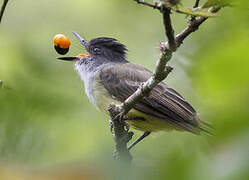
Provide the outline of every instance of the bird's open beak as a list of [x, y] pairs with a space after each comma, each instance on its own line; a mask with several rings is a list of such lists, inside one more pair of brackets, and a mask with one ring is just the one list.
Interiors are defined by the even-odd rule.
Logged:
[[[80, 54], [76, 56], [66, 57], [58, 57], [57, 59], [61, 60], [70, 61], [78, 60], [82, 58], [83, 57], [87, 58], [91, 56], [87, 54]], [[80, 42], [84, 47], [85, 48], [87, 49], [88, 42], [77, 33], [75, 31], [71, 31], [73, 34]]]
[[66, 57], [60, 57], [56, 58], [59, 60], [70, 61], [78, 60], [84, 57], [87, 58], [91, 56], [87, 54], [80, 54], [76, 56]]
[[83, 46], [87, 49], [88, 42], [85, 40], [84, 41], [84, 37], [83, 39], [79, 34], [74, 31], [71, 31], [76, 38], [80, 41]]
[[59, 57], [56, 59], [60, 60], [69, 61], [78, 60], [78, 57], [76, 56], [73, 56], [69, 57]]

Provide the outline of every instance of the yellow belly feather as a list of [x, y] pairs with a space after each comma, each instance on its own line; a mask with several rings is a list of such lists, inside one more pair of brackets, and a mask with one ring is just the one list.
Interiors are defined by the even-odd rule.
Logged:
[[[127, 120], [126, 122], [131, 126], [136, 129], [143, 131], [151, 131], [151, 132], [155, 131], [166, 130], [171, 130], [175, 128], [173, 126], [168, 123], [164, 120], [163, 120], [147, 115], [144, 113], [134, 109], [131, 109], [127, 115], [129, 116], [127, 117], [141, 117], [145, 119], [146, 120]], [[121, 102], [116, 100], [115, 101], [115, 97], [111, 97], [108, 92], [108, 91], [104, 89], [102, 85], [96, 81], [97, 83], [94, 84], [93, 96], [95, 101], [95, 104], [99, 110], [104, 112], [107, 113], [108, 113], [108, 106], [110, 103], [121, 104]]]

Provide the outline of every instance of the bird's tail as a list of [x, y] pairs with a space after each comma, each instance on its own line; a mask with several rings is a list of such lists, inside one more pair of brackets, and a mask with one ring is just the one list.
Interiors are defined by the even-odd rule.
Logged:
[[205, 133], [206, 134], [210, 136], [213, 136], [213, 133], [214, 129], [211, 123], [207, 122], [208, 121], [203, 120], [197, 115], [196, 114], [196, 119], [198, 123], [198, 127], [200, 131]]

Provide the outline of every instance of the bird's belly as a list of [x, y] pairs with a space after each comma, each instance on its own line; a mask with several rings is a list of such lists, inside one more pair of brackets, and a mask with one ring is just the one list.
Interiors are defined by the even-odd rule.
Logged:
[[168, 123], [164, 120], [153, 117], [146, 114], [135, 109], [131, 109], [127, 115], [129, 116], [127, 117], [141, 117], [145, 119], [143, 120], [127, 120], [126, 122], [131, 126], [136, 129], [143, 131], [148, 131], [152, 132], [159, 131], [166, 131], [174, 129], [173, 126]]
[[[146, 114], [135, 109], [131, 109], [128, 113], [128, 117], [141, 117], [145, 120], [127, 120], [126, 122], [131, 126], [136, 129], [143, 131], [152, 131], [150, 132], [165, 130], [169, 130], [173, 129], [171, 125], [164, 120], [153, 117]], [[114, 98], [116, 97], [111, 97], [108, 92], [101, 84], [95, 83], [94, 86], [93, 91], [94, 103], [100, 111], [102, 111], [106, 113], [108, 113], [108, 107], [110, 103], [120, 104], [122, 103]]]
[[110, 103], [121, 104], [121, 102], [116, 100], [115, 99], [115, 98], [110, 96], [108, 92], [97, 80], [95, 84], [94, 83], [92, 94], [94, 99], [94, 103], [99, 110], [103, 112], [108, 113], [108, 107]]

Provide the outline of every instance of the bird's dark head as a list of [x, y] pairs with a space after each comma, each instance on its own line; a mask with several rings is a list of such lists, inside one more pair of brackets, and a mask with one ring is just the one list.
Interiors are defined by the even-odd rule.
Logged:
[[93, 39], [88, 43], [87, 48], [86, 48], [90, 55], [91, 56], [99, 57], [103, 58], [107, 58], [114, 61], [116, 60], [120, 60], [125, 59], [126, 52], [127, 50], [125, 46], [117, 41], [116, 39], [112, 38], [104, 37], [102, 37]]
[[69, 60], [82, 60], [80, 61], [88, 60], [106, 62], [127, 62], [126, 57], [126, 51], [127, 51], [126, 47], [115, 39], [114, 38], [102, 37], [97, 38], [93, 39], [88, 42], [84, 39], [78, 34], [76, 32], [72, 31], [72, 32], [81, 43], [84, 47], [88, 54], [81, 54], [77, 56], [69, 57], [62, 57], [58, 58], [58, 59], [71, 61]]

